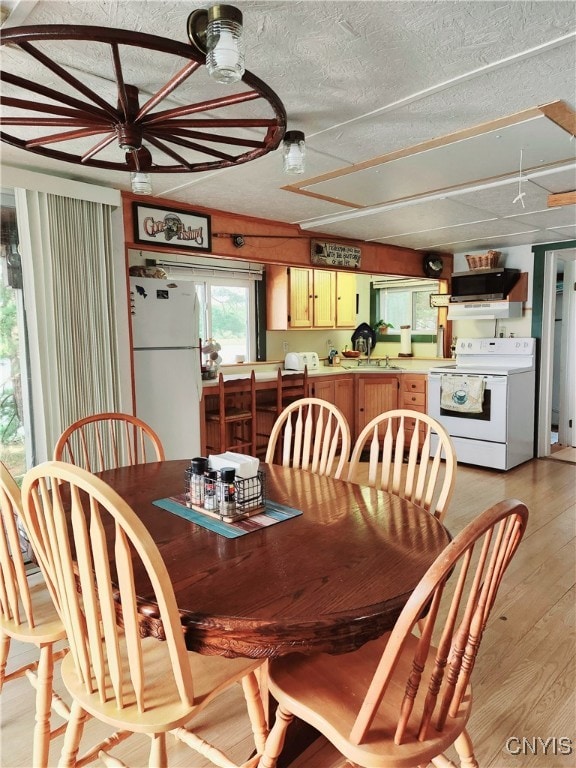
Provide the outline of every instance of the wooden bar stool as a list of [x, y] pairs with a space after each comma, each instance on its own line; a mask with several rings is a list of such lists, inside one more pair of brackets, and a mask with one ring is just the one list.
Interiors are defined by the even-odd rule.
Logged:
[[[283, 375], [282, 370], [278, 369], [277, 376], [275, 401], [258, 403], [256, 407], [257, 423], [257, 437], [266, 437], [266, 444], [261, 451], [264, 456], [267, 450], [267, 445], [272, 427], [284, 409], [293, 402], [308, 396], [308, 380], [307, 365], [303, 371]], [[266, 424], [270, 424], [270, 430], [263, 431]], [[264, 417], [258, 420], [258, 414]]]
[[208, 452], [219, 453], [229, 450], [254, 455], [256, 444], [256, 398], [255, 375], [253, 370], [250, 377], [225, 380], [221, 372], [219, 376], [218, 391], [218, 408], [205, 414], [207, 429], [206, 447]]

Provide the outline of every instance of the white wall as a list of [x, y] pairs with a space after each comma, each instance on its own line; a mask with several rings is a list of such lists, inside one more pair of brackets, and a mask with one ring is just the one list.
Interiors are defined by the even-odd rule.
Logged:
[[[532, 322], [532, 303], [534, 260], [531, 244], [504, 249], [500, 258], [499, 266], [510, 268], [516, 268], [528, 273], [528, 299], [524, 305], [522, 317], [497, 320], [461, 320], [453, 321], [452, 329], [453, 337], [460, 338], [496, 337], [503, 333], [507, 338], [512, 333], [517, 337], [530, 337]], [[468, 251], [454, 255], [454, 272], [465, 271], [469, 269], [465, 256], [484, 253], [486, 249], [476, 251]]]

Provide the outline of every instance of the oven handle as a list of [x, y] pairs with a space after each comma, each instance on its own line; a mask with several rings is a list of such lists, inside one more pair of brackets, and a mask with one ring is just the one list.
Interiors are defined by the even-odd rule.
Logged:
[[[487, 383], [494, 384], [501, 384], [506, 383], [507, 377], [506, 375], [494, 375], [488, 374], [482, 376], [483, 380]], [[450, 376], [460, 377], [464, 378], [470, 376], [475, 376], [479, 377], [481, 375], [477, 374], [451, 373]], [[444, 374], [438, 373], [429, 373], [429, 379], [435, 379], [440, 380]]]

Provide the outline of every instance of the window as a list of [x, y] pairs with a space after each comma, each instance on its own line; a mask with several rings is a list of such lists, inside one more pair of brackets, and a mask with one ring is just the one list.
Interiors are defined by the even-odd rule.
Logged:
[[234, 363], [237, 355], [242, 355], [247, 361], [255, 359], [255, 315], [254, 282], [249, 280], [217, 278], [205, 279], [195, 278], [196, 290], [201, 305], [200, 322], [200, 335], [203, 340], [214, 338], [221, 346], [220, 356], [224, 365]]
[[2, 219], [0, 247], [0, 458], [19, 483], [28, 466], [26, 452], [26, 425], [29, 416], [28, 389], [26, 379], [26, 335], [25, 331], [21, 265], [18, 250], [18, 234], [13, 190], [1, 189]]
[[429, 281], [412, 281], [399, 279], [393, 282], [382, 284], [375, 282], [374, 286], [377, 290], [377, 300], [378, 304], [376, 315], [387, 323], [391, 323], [394, 329], [398, 329], [403, 325], [410, 325], [412, 335], [436, 335], [438, 314], [436, 308], [430, 307], [430, 295], [438, 291], [438, 283]]

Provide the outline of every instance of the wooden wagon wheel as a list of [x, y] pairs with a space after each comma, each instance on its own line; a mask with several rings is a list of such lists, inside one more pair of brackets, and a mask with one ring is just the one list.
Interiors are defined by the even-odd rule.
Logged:
[[[1, 43], [22, 51], [36, 62], [38, 75], [47, 75], [54, 88], [18, 74], [18, 56], [11, 63], [5, 55], [0, 77], [5, 85], [2, 100], [2, 124], [10, 130], [0, 132], [1, 141], [44, 157], [101, 169], [154, 173], [197, 172], [229, 167], [253, 160], [277, 148], [285, 133], [286, 113], [280, 98], [262, 81], [247, 70], [242, 79], [250, 90], [193, 102], [187, 96], [185, 104], [163, 109], [159, 107], [185, 83], [188, 88], [179, 90], [180, 99], [190, 90], [188, 79], [198, 71], [205, 77], [205, 57], [191, 45], [152, 35], [111, 28], [70, 25], [39, 25], [3, 30]], [[117, 91], [116, 105], [80, 78], [72, 66], [60, 63], [63, 43], [69, 41], [81, 42], [83, 46], [103, 44], [111, 64]], [[141, 89], [125, 82], [122, 56], [129, 56], [136, 48], [170, 56], [176, 61], [174, 74], [140, 104]], [[240, 116], [238, 107], [254, 101], [250, 117]], [[265, 113], [262, 117], [252, 115], [261, 104]], [[109, 148], [118, 152], [117, 144], [124, 154], [115, 159]], [[45, 132], [52, 127], [63, 129], [55, 133]], [[68, 94], [57, 89], [66, 83]], [[57, 144], [68, 151], [55, 149]]]

